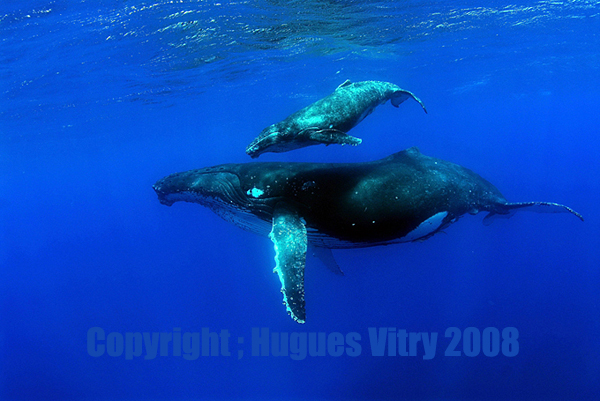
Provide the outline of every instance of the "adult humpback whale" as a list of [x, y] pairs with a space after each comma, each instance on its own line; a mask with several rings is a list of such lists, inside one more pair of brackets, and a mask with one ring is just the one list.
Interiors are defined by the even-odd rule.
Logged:
[[320, 144], [342, 144], [359, 145], [363, 140], [346, 134], [366, 117], [378, 106], [390, 100], [393, 106], [397, 107], [407, 99], [412, 98], [420, 104], [427, 113], [426, 108], [419, 98], [409, 91], [404, 90], [392, 83], [375, 81], [368, 81], [353, 83], [347, 80], [328, 96], [294, 113], [282, 121], [265, 128], [255, 140], [246, 148], [246, 153], [254, 159], [264, 152], [273, 152], [280, 153], [303, 147]]
[[269, 236], [274, 244], [276, 265], [275, 269], [281, 282], [284, 302], [293, 319], [302, 324], [305, 320], [304, 273], [307, 244], [311, 244], [327, 254], [331, 248], [355, 248], [426, 239], [454, 222], [465, 213], [475, 214], [481, 211], [489, 212], [483, 221], [488, 223], [493, 216], [510, 216], [514, 211], [529, 210], [540, 212], [569, 212], [583, 220], [580, 214], [566, 206], [545, 202], [509, 203], [493, 185], [472, 171], [456, 164], [423, 155], [414, 147], [380, 160], [362, 163], [333, 164], [319, 163], [263, 163], [229, 164], [172, 174], [156, 182], [153, 187], [161, 203], [169, 206], [178, 201], [194, 202], [208, 207], [226, 220], [247, 230]]

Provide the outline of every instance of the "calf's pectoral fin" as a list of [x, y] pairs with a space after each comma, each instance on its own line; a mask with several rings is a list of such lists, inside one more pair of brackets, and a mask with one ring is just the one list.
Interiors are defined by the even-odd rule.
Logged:
[[354, 146], [358, 145], [362, 143], [362, 139], [349, 135], [342, 131], [332, 128], [327, 129], [309, 128], [300, 133], [304, 136], [307, 141], [311, 141], [328, 145], [331, 144], [350, 145]]
[[540, 213], [570, 213], [576, 216], [582, 221], [584, 220], [582, 215], [571, 208], [567, 206], [550, 202], [523, 202], [519, 203], [508, 203], [500, 205], [499, 212], [491, 212], [482, 220], [485, 225], [490, 225], [495, 218], [509, 218], [517, 211], [526, 211]]
[[283, 301], [288, 312], [297, 323], [305, 323], [305, 309], [304, 276], [307, 248], [307, 232], [303, 220], [294, 209], [285, 204], [278, 204], [274, 210], [272, 231], [268, 234], [274, 245], [276, 266], [273, 272], [277, 273], [282, 286]]
[[416, 96], [411, 92], [409, 91], [403, 90], [399, 90], [395, 92], [394, 92], [392, 96], [391, 97], [391, 102], [394, 107], [397, 107], [406, 100], [410, 98], [412, 98], [420, 104], [425, 112], [427, 114], [427, 110], [423, 102]]

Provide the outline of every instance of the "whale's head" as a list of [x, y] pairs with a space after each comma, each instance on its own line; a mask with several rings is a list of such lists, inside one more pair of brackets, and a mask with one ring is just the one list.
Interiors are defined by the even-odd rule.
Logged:
[[246, 147], [246, 153], [253, 158], [256, 158], [262, 154], [268, 152], [280, 153], [307, 146], [311, 144], [307, 139], [306, 135], [303, 135], [303, 131], [298, 132], [294, 127], [288, 126], [282, 123], [277, 123], [266, 128]]
[[213, 205], [221, 205], [229, 207], [241, 208], [247, 206], [248, 201], [247, 197], [242, 191], [239, 177], [234, 170], [225, 165], [218, 166], [172, 174], [156, 182], [153, 187], [158, 196], [160, 203], [169, 206], [178, 201], [183, 201], [197, 203], [210, 207]]
[[224, 219], [244, 229], [262, 234], [268, 233], [268, 226], [263, 225], [265, 221], [270, 221], [272, 209], [271, 200], [261, 189], [252, 187], [245, 190], [243, 183], [244, 179], [239, 170], [239, 165], [229, 164], [172, 174], [157, 181], [153, 187], [161, 204], [170, 206], [179, 201], [195, 203], [205, 206]]
[[275, 148], [278, 144], [283, 142], [283, 137], [286, 135], [278, 129], [276, 125], [271, 125], [263, 130], [260, 135], [256, 138], [248, 145], [246, 149], [246, 153], [253, 158], [257, 158], [263, 153], [270, 151], [275, 151], [269, 148]]

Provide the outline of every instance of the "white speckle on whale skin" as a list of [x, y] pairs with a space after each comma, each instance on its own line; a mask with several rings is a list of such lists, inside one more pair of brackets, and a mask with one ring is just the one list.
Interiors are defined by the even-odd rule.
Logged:
[[260, 189], [257, 188], [253, 188], [247, 191], [247, 195], [257, 198], [263, 195], [264, 193], [264, 191]]

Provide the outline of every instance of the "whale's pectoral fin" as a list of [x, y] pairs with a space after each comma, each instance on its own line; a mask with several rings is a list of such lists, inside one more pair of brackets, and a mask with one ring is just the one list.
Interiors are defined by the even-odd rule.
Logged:
[[514, 215], [514, 211], [510, 211], [506, 213], [499, 213], [491, 212], [486, 215], [483, 219], [482, 223], [486, 226], [488, 226], [492, 224], [494, 220], [501, 219], [507, 219], [513, 216]]
[[283, 300], [287, 310], [293, 319], [299, 323], [305, 323], [304, 275], [307, 247], [307, 232], [303, 220], [294, 209], [285, 204], [278, 204], [274, 210], [272, 230], [269, 235], [274, 244], [276, 266], [274, 270], [278, 275], [282, 286]]
[[420, 104], [425, 112], [427, 114], [427, 110], [423, 102], [416, 96], [411, 92], [409, 91], [403, 90], [399, 90], [395, 92], [394, 92], [392, 96], [391, 97], [391, 102], [394, 107], [397, 107], [406, 100], [410, 98], [412, 98]]
[[361, 139], [347, 134], [344, 132], [333, 128], [321, 129], [315, 127], [311, 127], [304, 130], [298, 134], [303, 136], [306, 141], [316, 142], [328, 145], [331, 144], [350, 145], [355, 146], [362, 143]]
[[331, 249], [323, 247], [315, 246], [311, 246], [311, 250], [314, 256], [320, 259], [323, 264], [330, 270], [334, 273], [338, 275], [344, 275], [344, 273], [339, 266], [336, 261], [332, 253]]
[[568, 206], [550, 202], [524, 202], [520, 203], [507, 203], [500, 206], [500, 212], [490, 212], [483, 220], [484, 225], [490, 225], [495, 218], [509, 218], [517, 211], [527, 211], [541, 213], [571, 213], [583, 221], [583, 216]]

